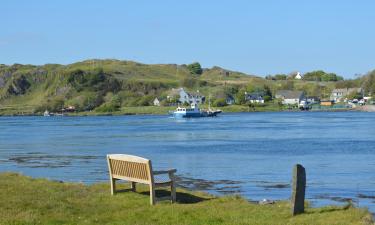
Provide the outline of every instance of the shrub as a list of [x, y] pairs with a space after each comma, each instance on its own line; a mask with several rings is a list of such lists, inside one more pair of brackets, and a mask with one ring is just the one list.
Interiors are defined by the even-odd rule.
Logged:
[[216, 99], [213, 103], [213, 106], [218, 107], [222, 107], [227, 106], [226, 100], [223, 98], [218, 98], [220, 99]]
[[144, 96], [140, 98], [137, 102], [137, 106], [148, 106], [152, 105], [152, 102], [154, 98], [153, 96]]
[[187, 67], [191, 74], [195, 74], [199, 75], [202, 74], [202, 68], [199, 62], [194, 62], [194, 63], [187, 65]]
[[119, 110], [120, 106], [119, 105], [112, 103], [114, 102], [108, 102], [110, 103], [105, 103], [95, 109], [96, 112], [114, 112]]

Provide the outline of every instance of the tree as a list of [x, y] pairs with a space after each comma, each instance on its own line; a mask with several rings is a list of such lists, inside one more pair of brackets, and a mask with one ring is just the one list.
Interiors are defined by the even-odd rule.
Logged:
[[309, 72], [305, 74], [304, 73], [303, 79], [309, 81], [320, 81], [322, 80], [322, 76], [326, 74], [324, 71], [320, 70], [316, 71]]
[[202, 74], [202, 70], [201, 66], [199, 62], [194, 62], [194, 63], [187, 65], [187, 67], [191, 74], [195, 74], [198, 75]]
[[284, 82], [283, 82], [280, 87], [280, 89], [289, 90], [294, 90], [294, 81], [292, 80], [288, 80]]
[[322, 70], [319, 70], [315, 71], [309, 72], [304, 75], [304, 80], [311, 81], [322, 81], [326, 82], [331, 81], [338, 81], [343, 80], [343, 77], [341, 76], [339, 76], [334, 73], [327, 73]]
[[197, 83], [197, 80], [194, 78], [190, 77], [186, 77], [181, 80], [181, 85], [184, 87], [190, 88], [194, 87]]
[[287, 79], [287, 75], [285, 74], [277, 74], [274, 76], [276, 80], [286, 80]]
[[362, 99], [362, 94], [355, 91], [351, 93], [349, 93], [346, 97], [349, 99]]
[[236, 104], [241, 105], [245, 104], [246, 102], [245, 95], [245, 91], [246, 90], [242, 89], [236, 94], [236, 96], [235, 100]]
[[264, 85], [263, 89], [264, 95], [264, 101], [267, 102], [271, 100], [272, 100], [272, 93], [270, 88], [268, 87], [270, 86]]
[[364, 88], [365, 94], [375, 95], [375, 70], [369, 72], [366, 76], [362, 77], [361, 82], [361, 86]]
[[216, 99], [213, 103], [213, 106], [218, 107], [223, 107], [227, 105], [226, 100], [223, 98], [218, 98], [220, 99]]

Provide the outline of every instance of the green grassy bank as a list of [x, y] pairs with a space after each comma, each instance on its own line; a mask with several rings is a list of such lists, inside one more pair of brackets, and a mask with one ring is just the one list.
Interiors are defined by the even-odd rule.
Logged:
[[[109, 115], [147, 115], [145, 114], [154, 115], [159, 115], [168, 114], [168, 112], [176, 109], [176, 106], [137, 106], [133, 107], [121, 107], [118, 111], [110, 112], [100, 112], [93, 110], [94, 111], [89, 111], [74, 113], [70, 113], [67, 115], [76, 116], [81, 116], [85, 115], [89, 116]], [[266, 104], [264, 105], [258, 105], [251, 107], [243, 105], [230, 105], [222, 107], [214, 107], [221, 110], [225, 113], [244, 112], [251, 112], [282, 111], [286, 108], [281, 108], [275, 104]], [[40, 113], [34, 113], [31, 107], [18, 108], [16, 107], [0, 108], [0, 116], [26, 115], [43, 115]], [[202, 108], [207, 110], [208, 106], [207, 105], [203, 105]]]
[[[366, 210], [349, 207], [339, 207], [307, 208], [306, 213], [295, 217], [291, 217], [289, 203], [281, 202], [271, 205], [259, 205], [250, 203], [242, 198], [233, 196], [229, 197], [215, 197], [203, 193], [191, 192], [179, 189], [177, 195], [178, 203], [172, 204], [166, 201], [159, 203], [155, 206], [150, 206], [148, 193], [145, 187], [138, 188], [137, 193], [123, 192], [111, 197], [108, 184], [95, 184], [89, 186], [77, 183], [64, 183], [42, 179], [34, 179], [13, 173], [0, 173], [0, 224], [101, 224], [149, 224], [155, 225], [160, 224], [164, 225], [189, 224], [308, 224], [336, 224], [340, 225], [351, 224], [372, 224], [370, 215]], [[159, 191], [156, 195], [167, 194], [167, 191]]]

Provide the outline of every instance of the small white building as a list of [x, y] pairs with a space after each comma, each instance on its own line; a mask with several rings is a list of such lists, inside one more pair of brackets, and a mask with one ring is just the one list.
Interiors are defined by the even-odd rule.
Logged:
[[160, 102], [158, 98], [155, 98], [153, 102], [153, 105], [156, 106], [160, 106]]
[[294, 79], [299, 80], [301, 80], [303, 78], [301, 74], [299, 73], [301, 72], [297, 72], [297, 73], [294, 78]]

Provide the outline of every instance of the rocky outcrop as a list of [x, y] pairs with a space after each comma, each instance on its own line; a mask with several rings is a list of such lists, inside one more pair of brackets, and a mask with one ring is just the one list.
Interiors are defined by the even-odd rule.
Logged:
[[11, 83], [8, 88], [7, 92], [12, 95], [20, 95], [25, 94], [27, 90], [31, 85], [24, 75], [19, 76], [21, 77], [14, 78], [11, 82]]

